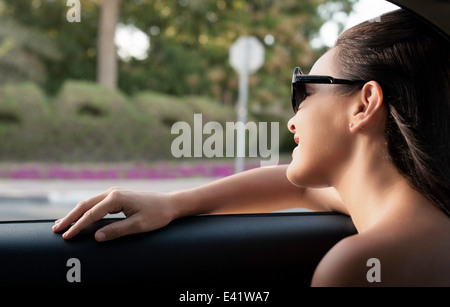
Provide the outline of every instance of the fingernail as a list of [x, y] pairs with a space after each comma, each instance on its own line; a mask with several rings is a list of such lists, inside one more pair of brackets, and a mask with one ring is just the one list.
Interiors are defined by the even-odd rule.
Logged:
[[101, 242], [106, 240], [106, 236], [104, 232], [97, 232], [95, 235], [95, 239], [99, 242]]
[[54, 230], [55, 230], [59, 229], [61, 224], [58, 223], [58, 224], [53, 225], [52, 228]]

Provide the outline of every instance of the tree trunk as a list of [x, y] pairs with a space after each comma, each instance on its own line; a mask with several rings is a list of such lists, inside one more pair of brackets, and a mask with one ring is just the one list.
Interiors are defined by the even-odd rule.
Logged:
[[117, 88], [117, 61], [116, 48], [114, 40], [115, 35], [115, 31], [119, 16], [119, 6], [120, 0], [103, 0], [101, 5], [99, 27], [97, 41], [97, 81], [99, 84], [113, 88]]

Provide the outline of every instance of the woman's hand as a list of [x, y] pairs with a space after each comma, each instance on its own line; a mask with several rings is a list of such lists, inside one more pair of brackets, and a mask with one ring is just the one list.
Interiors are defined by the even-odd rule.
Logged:
[[105, 192], [89, 199], [78, 203], [76, 207], [63, 218], [56, 221], [52, 231], [60, 232], [66, 229], [73, 223], [75, 223], [62, 235], [64, 239], [70, 239], [94, 222], [99, 220], [110, 213], [116, 213], [123, 212], [126, 218], [117, 222], [112, 223], [98, 230], [95, 234], [95, 239], [100, 242], [117, 238], [127, 235], [132, 234], [151, 231], [165, 226], [173, 220], [175, 215], [172, 209], [170, 195], [166, 194], [147, 192], [130, 191], [117, 188], [111, 188]]

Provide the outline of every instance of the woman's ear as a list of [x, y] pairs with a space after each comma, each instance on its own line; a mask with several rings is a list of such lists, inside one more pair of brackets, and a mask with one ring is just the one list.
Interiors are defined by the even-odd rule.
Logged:
[[365, 84], [360, 92], [356, 97], [356, 102], [352, 110], [351, 118], [350, 122], [349, 127], [352, 132], [365, 129], [370, 127], [374, 125], [378, 126], [379, 123], [381, 123], [385, 113], [385, 107], [383, 101], [383, 92], [381, 87], [378, 82], [374, 81], [370, 81]]

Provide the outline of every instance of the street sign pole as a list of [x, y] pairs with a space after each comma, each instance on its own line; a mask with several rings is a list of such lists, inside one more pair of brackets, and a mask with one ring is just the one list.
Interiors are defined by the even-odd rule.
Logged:
[[245, 158], [245, 146], [246, 142], [245, 133], [245, 128], [244, 126], [247, 120], [248, 91], [248, 85], [249, 73], [248, 66], [250, 55], [250, 45], [249, 40], [246, 40], [244, 46], [246, 47], [242, 50], [244, 51], [242, 59], [242, 69], [239, 73], [239, 85], [238, 108], [238, 122], [240, 122], [244, 125], [238, 125], [237, 130], [236, 152], [235, 167], [235, 173], [241, 172], [244, 170]]
[[264, 48], [260, 42], [253, 36], [244, 36], [239, 38], [230, 48], [230, 64], [239, 73], [239, 87], [238, 106], [237, 110], [238, 116], [238, 123], [243, 123], [238, 125], [237, 131], [235, 170], [236, 173], [244, 171], [246, 139], [245, 126], [247, 119], [248, 91], [249, 85], [248, 87], [249, 74], [256, 72], [263, 64], [264, 60]]

